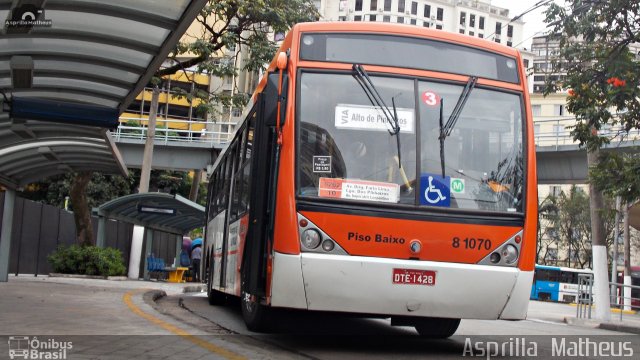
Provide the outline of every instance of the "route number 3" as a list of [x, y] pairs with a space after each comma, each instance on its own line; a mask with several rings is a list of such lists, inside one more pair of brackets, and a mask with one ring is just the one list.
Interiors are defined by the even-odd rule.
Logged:
[[435, 93], [431, 91], [424, 91], [422, 95], [422, 100], [426, 105], [431, 106], [435, 106], [439, 104], [440, 102], [440, 97]]

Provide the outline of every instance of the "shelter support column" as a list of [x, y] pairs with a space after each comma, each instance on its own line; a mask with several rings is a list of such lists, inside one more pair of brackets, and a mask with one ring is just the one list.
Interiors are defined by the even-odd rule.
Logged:
[[183, 236], [181, 235], [176, 235], [176, 250], [174, 263], [176, 268], [177, 267], [181, 266], [180, 259], [180, 255], [182, 248], [182, 242]]
[[15, 198], [15, 191], [10, 189], [6, 189], [5, 194], [2, 222], [2, 227], [0, 235], [0, 282], [7, 282], [8, 280], [11, 244], [13, 217]]
[[106, 217], [102, 216], [99, 216], [98, 225], [98, 231], [96, 241], [96, 246], [99, 248], [103, 248], [105, 247], [106, 233]]
[[132, 242], [129, 261], [128, 277], [135, 280], [139, 279], [139, 268], [144, 232], [145, 227], [134, 225], [132, 237]]
[[144, 258], [144, 279], [146, 280], [150, 280], [150, 277], [148, 267], [149, 266], [148, 262], [148, 258], [151, 254], [152, 252], [153, 238], [153, 230], [151, 229], [146, 229], [146, 242]]

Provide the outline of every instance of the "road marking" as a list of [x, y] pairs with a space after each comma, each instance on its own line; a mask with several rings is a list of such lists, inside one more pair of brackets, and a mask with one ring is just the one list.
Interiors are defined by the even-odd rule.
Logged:
[[123, 301], [129, 308], [132, 312], [168, 331], [182, 337], [187, 340], [211, 352], [230, 360], [236, 360], [245, 359], [247, 358], [233, 352], [212, 344], [176, 326], [162, 320], [142, 310], [133, 303], [132, 299], [132, 295], [140, 292], [140, 290], [133, 290], [124, 294]]
[[565, 323], [552, 321], [539, 319], [531, 318], [527, 318], [526, 320], [533, 322], [547, 324], [559, 325], [566, 326], [569, 325]]

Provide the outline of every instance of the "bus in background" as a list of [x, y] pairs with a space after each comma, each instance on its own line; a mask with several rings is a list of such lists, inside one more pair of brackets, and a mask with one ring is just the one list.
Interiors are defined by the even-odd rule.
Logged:
[[533, 300], [574, 303], [579, 299], [583, 298], [590, 295], [584, 294], [579, 297], [578, 290], [578, 274], [589, 274], [593, 277], [593, 271], [589, 269], [577, 269], [562, 267], [540, 265], [536, 264], [535, 269], [534, 280], [532, 285], [530, 299]]
[[209, 182], [204, 270], [208, 275], [208, 295], [211, 304], [221, 304], [230, 296], [240, 297], [243, 318], [249, 329], [259, 331], [268, 328], [275, 307], [390, 317], [392, 325], [414, 326], [421, 336], [448, 337], [455, 332], [461, 319], [525, 319], [533, 275], [536, 242], [537, 208], [535, 149], [528, 91], [521, 56], [515, 49], [481, 39], [411, 26], [386, 23], [302, 23], [293, 27], [254, 94], [232, 140], [217, 158]]
[[[631, 281], [631, 285], [634, 286], [631, 290], [631, 304], [634, 309], [640, 308], [640, 289], [634, 288], [640, 286], [640, 266], [630, 266], [631, 274], [630, 272]], [[621, 271], [622, 266], [618, 267], [617, 278], [617, 283], [622, 284], [624, 283], [624, 271]], [[622, 294], [623, 290], [619, 287], [616, 291], [617, 293], [616, 304], [623, 303]]]

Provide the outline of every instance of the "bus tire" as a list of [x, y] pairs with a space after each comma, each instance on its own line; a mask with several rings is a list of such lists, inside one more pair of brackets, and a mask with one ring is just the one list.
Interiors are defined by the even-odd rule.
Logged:
[[222, 292], [215, 290], [212, 285], [213, 277], [213, 266], [209, 266], [209, 274], [207, 284], [207, 290], [208, 300], [210, 305], [225, 305], [227, 300], [227, 295]]
[[420, 336], [428, 338], [443, 339], [452, 336], [456, 331], [460, 323], [460, 319], [442, 318], [426, 318], [416, 321], [415, 328]]
[[243, 293], [241, 297], [241, 310], [244, 321], [249, 330], [255, 332], [266, 332], [269, 330], [270, 318], [270, 308], [263, 305], [257, 300], [252, 302], [250, 294]]

